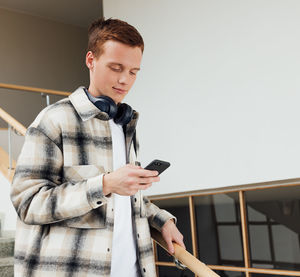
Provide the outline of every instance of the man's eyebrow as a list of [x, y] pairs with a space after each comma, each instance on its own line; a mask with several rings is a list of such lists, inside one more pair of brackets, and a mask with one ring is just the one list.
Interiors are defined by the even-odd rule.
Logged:
[[116, 65], [122, 67], [123, 67], [123, 65], [119, 63], [113, 62], [109, 62], [108, 65]]
[[[115, 65], [119, 66], [123, 68], [124, 66], [122, 64], [114, 62], [110, 62], [110, 63], [107, 64], [110, 65]], [[139, 68], [133, 68], [130, 70], [135, 70], [139, 71], [141, 69]]]

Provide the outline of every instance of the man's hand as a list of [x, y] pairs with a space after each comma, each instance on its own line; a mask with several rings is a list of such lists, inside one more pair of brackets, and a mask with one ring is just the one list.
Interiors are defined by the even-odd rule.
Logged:
[[183, 236], [179, 231], [174, 223], [172, 219], [170, 220], [169, 220], [164, 224], [162, 228], [161, 233], [164, 239], [167, 244], [169, 253], [172, 254], [174, 253], [174, 248], [172, 242], [175, 242], [181, 246], [185, 249], [186, 248], [183, 241]]
[[136, 194], [138, 190], [143, 190], [147, 189], [151, 186], [153, 182], [157, 182], [161, 179], [158, 176], [158, 172], [154, 171], [146, 170], [141, 167], [129, 164], [115, 171], [108, 174], [104, 175], [103, 180], [103, 194], [107, 195], [111, 193], [116, 193], [120, 195], [130, 196]]

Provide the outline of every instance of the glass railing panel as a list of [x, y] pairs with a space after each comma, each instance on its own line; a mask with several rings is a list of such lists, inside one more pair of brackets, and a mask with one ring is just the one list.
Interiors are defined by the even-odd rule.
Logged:
[[239, 202], [238, 193], [228, 193], [194, 197], [195, 212], [197, 233], [197, 238], [199, 259], [205, 263], [213, 265], [239, 266], [244, 266], [242, 242], [242, 237]]
[[245, 197], [247, 205], [247, 215], [251, 261], [251, 267], [288, 270], [300, 270], [300, 192], [300, 186], [290, 186], [288, 187], [282, 187], [251, 191], [245, 192]]
[[[163, 200], [159, 200], [151, 201], [159, 207], [166, 210], [172, 214], [177, 218], [177, 226], [180, 231], [184, 237], [184, 242], [187, 250], [191, 253], [193, 252], [192, 248], [191, 227], [190, 220], [189, 205], [189, 201], [187, 197], [182, 198], [168, 199]], [[167, 254], [168, 253], [159, 246], [157, 247], [158, 261], [173, 262], [173, 258]]]

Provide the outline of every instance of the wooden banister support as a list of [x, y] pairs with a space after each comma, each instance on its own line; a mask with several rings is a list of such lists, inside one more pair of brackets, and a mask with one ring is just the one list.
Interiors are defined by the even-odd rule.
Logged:
[[13, 169], [9, 169], [9, 157], [6, 151], [0, 147], [0, 170], [5, 177], [6, 177], [11, 183], [13, 178], [15, 170], [14, 169], [16, 167], [16, 163], [13, 159], [12, 163], [12, 167]]
[[[219, 275], [217, 274], [191, 254], [182, 247], [175, 243], [173, 243], [174, 247], [174, 252], [173, 256], [183, 264], [186, 266], [194, 273], [199, 277], [218, 277]], [[151, 229], [151, 237], [162, 247], [167, 251], [167, 245], [162, 236], [161, 233], [156, 230], [152, 228]]]
[[22, 135], [25, 136], [26, 130], [26, 128], [19, 122], [6, 112], [2, 109], [0, 107], [0, 117], [10, 125], [18, 132]]

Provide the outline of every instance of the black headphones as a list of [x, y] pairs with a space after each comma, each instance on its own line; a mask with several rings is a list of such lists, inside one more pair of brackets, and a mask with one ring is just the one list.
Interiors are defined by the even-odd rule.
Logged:
[[[100, 110], [108, 115], [110, 119], [113, 119], [116, 124], [125, 125], [129, 123], [132, 120], [133, 116], [133, 110], [128, 104], [124, 103], [117, 105], [115, 103], [110, 97], [106, 96], [99, 96], [95, 102], [93, 104]], [[88, 93], [86, 89], [85, 88], [85, 92]]]

